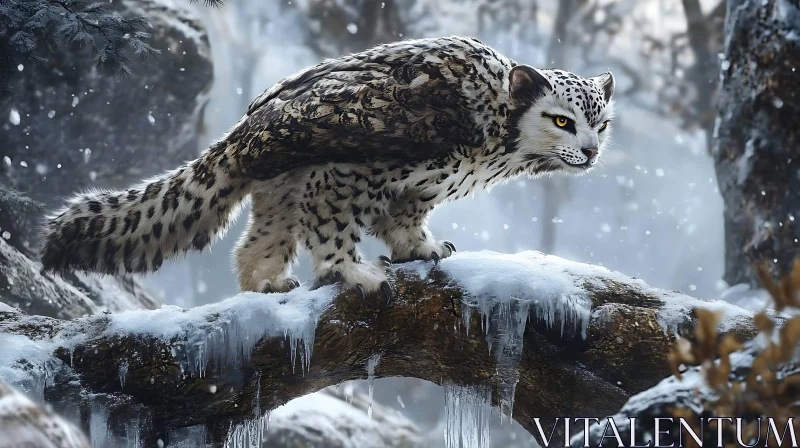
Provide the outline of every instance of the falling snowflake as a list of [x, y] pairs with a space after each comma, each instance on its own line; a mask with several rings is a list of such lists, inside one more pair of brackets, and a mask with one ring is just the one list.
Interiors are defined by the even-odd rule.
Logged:
[[15, 109], [12, 108], [9, 115], [9, 121], [15, 126], [20, 124], [20, 116], [19, 112]]
[[352, 23], [351, 23], [346, 26], [348, 32], [350, 32], [352, 34], [356, 34], [358, 31], [358, 27], [356, 24]]

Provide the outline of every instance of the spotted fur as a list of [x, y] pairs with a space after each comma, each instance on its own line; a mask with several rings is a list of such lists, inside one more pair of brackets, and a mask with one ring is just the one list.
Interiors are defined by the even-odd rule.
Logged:
[[[318, 283], [340, 279], [369, 293], [386, 286], [385, 264], [365, 261], [356, 248], [364, 230], [388, 243], [393, 260], [436, 260], [449, 256], [455, 248], [452, 243], [435, 239], [426, 226], [427, 218], [436, 206], [524, 174], [530, 176], [556, 172], [582, 174], [592, 167], [607, 141], [614, 81], [610, 73], [589, 80], [561, 70], [539, 70], [513, 62], [477, 40], [455, 37], [413, 40], [379, 46], [357, 54], [321, 63], [288, 77], [258, 97], [232, 131], [197, 160], [180, 169], [125, 192], [90, 192], [78, 196], [49, 220], [42, 260], [46, 270], [81, 269], [111, 273], [156, 271], [163, 260], [193, 249], [201, 250], [222, 233], [238, 205], [249, 193], [253, 204], [247, 230], [237, 245], [235, 260], [241, 290], [282, 291], [298, 285], [289, 272], [299, 246], [310, 250]], [[555, 116], [569, 117], [570, 128], [558, 128], [552, 123]]]

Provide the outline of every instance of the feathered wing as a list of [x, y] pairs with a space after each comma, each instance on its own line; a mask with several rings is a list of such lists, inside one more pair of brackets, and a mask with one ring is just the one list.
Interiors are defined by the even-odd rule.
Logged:
[[464, 86], [483, 47], [468, 39], [444, 38], [416, 41], [408, 41], [385, 45], [350, 56], [323, 62], [284, 80], [262, 94], [251, 104], [247, 115], [231, 133], [228, 140], [238, 142], [239, 166], [247, 176], [266, 179], [299, 166], [331, 162], [356, 163], [379, 160], [405, 162], [436, 159], [460, 148], [479, 148], [485, 140], [484, 130], [475, 122], [475, 100], [467, 95]]

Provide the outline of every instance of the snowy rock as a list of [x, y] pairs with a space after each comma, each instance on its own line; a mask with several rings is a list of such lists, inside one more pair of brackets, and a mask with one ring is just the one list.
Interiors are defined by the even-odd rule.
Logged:
[[279, 448], [287, 448], [301, 446], [311, 448], [381, 448], [406, 447], [411, 448], [427, 446], [415, 425], [400, 413], [377, 404], [372, 404], [373, 412], [372, 419], [368, 418], [365, 407], [369, 406], [367, 397], [357, 393], [349, 402], [329, 388], [291, 401], [285, 405], [277, 408], [270, 413], [269, 429], [264, 433], [265, 441], [264, 446]]

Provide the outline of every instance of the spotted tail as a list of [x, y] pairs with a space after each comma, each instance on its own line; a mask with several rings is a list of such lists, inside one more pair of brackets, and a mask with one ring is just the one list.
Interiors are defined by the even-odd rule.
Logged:
[[250, 186], [247, 179], [232, 176], [224, 144], [217, 144], [199, 158], [173, 171], [149, 180], [126, 191], [92, 191], [76, 195], [65, 207], [48, 218], [44, 231], [44, 244], [41, 260], [44, 271], [63, 272], [73, 270], [91, 271], [112, 274], [127, 272], [151, 272], [159, 269], [164, 259], [173, 258], [190, 250], [202, 250], [217, 237], [223, 234], [238, 211], [239, 205], [249, 192]]

